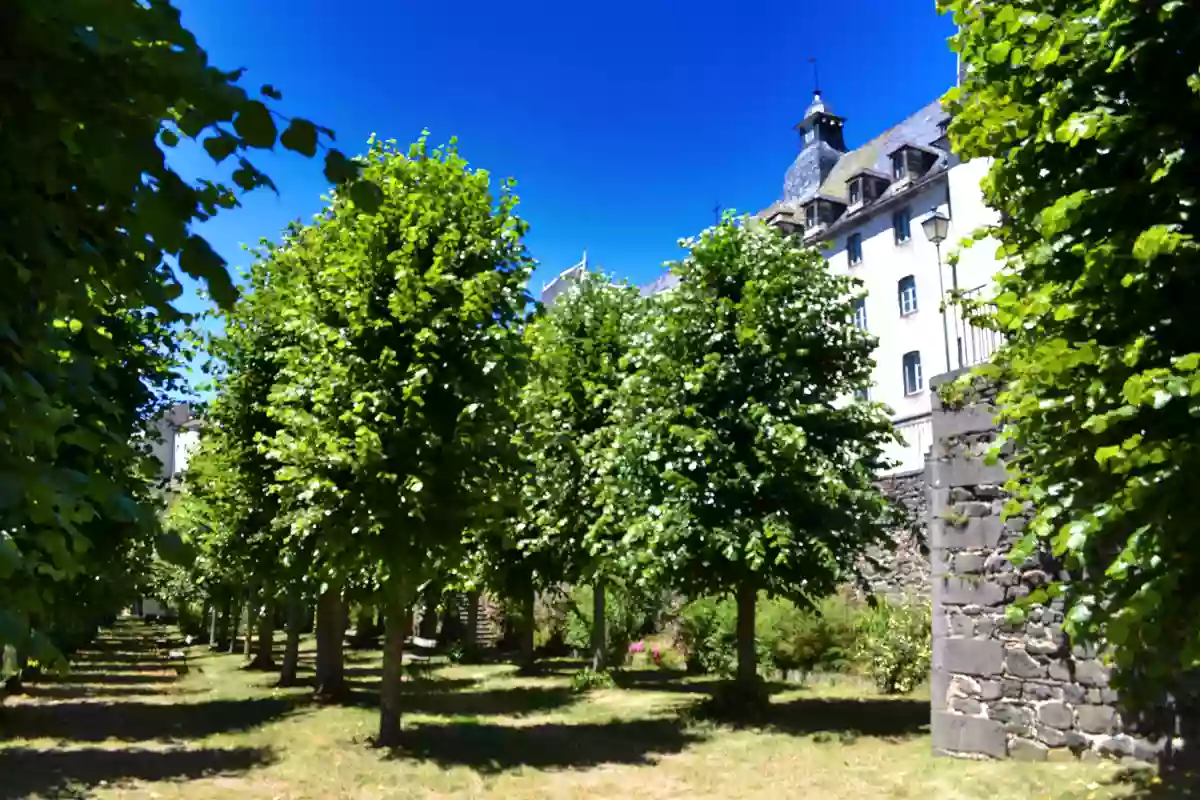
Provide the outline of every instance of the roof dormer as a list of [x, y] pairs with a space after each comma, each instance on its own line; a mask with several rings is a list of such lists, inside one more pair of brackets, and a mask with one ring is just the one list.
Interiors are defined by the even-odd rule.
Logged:
[[886, 190], [890, 183], [889, 177], [870, 169], [863, 169], [851, 176], [847, 182], [848, 210], [853, 211], [875, 200]]
[[891, 178], [893, 183], [900, 184], [919, 179], [935, 164], [939, 155], [927, 149], [907, 143], [896, 148], [890, 153], [891, 171]]
[[846, 208], [845, 204], [838, 200], [824, 196], [818, 196], [803, 206], [803, 212], [804, 232], [806, 237], [818, 232], [837, 221]]

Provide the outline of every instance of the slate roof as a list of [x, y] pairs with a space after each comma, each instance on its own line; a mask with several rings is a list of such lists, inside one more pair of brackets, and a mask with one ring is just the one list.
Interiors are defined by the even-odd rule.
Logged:
[[[803, 150], [785, 174], [783, 199], [758, 214], [763, 217], [780, 208], [796, 209], [818, 196], [844, 204], [848, 202], [848, 180], [864, 171], [890, 179], [891, 171], [890, 154], [903, 145], [911, 145], [925, 151], [938, 154], [938, 159], [926, 174], [914, 184], [903, 183], [891, 186], [876, 199], [852, 214], [844, 214], [835, 225], [851, 216], [868, 215], [882, 203], [952, 166], [950, 154], [933, 144], [943, 137], [940, 124], [950, 116], [942, 109], [940, 100], [935, 100], [857, 149], [841, 154], [821, 143]], [[824, 180], [817, 184], [814, 176], [819, 175], [819, 167], [831, 154], [837, 157]]]
[[676, 288], [680, 282], [678, 276], [669, 272], [662, 275], [650, 282], [638, 288], [642, 296], [649, 296], [661, 293]]

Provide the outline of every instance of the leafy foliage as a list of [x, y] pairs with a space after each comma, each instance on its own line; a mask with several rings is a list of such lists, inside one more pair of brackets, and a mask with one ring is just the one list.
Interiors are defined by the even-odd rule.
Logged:
[[[146, 421], [161, 411], [163, 398], [176, 389], [177, 340], [172, 326], [183, 318], [172, 304], [182, 292], [176, 269], [204, 281], [212, 298], [227, 305], [236, 294], [221, 259], [191, 226], [239, 204], [235, 192], [220, 182], [202, 179], [191, 185], [168, 165], [165, 152], [187, 138], [201, 144], [216, 161], [235, 160], [232, 180], [246, 192], [272, 183], [249, 159], [249, 152], [274, 146], [279, 115], [239, 86], [240, 73], [213, 68], [169, 2], [14, 0], [0, 10], [0, 46], [8, 64], [38, 65], [36, 69], [5, 69], [0, 77], [0, 141], [5, 157], [0, 196], [0, 272], [8, 282], [0, 301], [0, 619], [0, 642], [50, 658], [49, 630], [65, 630], [98, 613], [92, 602], [112, 610], [129, 599], [149, 556], [155, 501], [150, 491], [155, 469], [145, 458]], [[292, 118], [285, 145], [309, 154], [321, 130], [308, 121]], [[336, 178], [351, 181], [358, 168], [336, 153]]]
[[[627, 656], [629, 645], [653, 628], [661, 608], [661, 597], [656, 594], [610, 585], [606, 588], [605, 625], [607, 635], [608, 663], [620, 665]], [[570, 592], [564, 635], [564, 643], [580, 652], [587, 652], [590, 646], [593, 623], [593, 586], [581, 585]]]
[[615, 680], [610, 672], [603, 670], [593, 670], [588, 666], [572, 674], [570, 686], [574, 693], [585, 693], [595, 690], [611, 689], [616, 686]]
[[728, 218], [689, 243], [689, 256], [672, 267], [682, 283], [663, 299], [629, 358], [634, 374], [626, 381], [604, 478], [609, 507], [629, 524], [623, 543], [630, 570], [689, 594], [719, 594], [736, 588], [752, 602], [758, 590], [781, 594], [828, 595], [850, 574], [859, 555], [871, 544], [884, 545], [889, 506], [873, 484], [884, 444], [895, 436], [881, 406], [846, 401], [869, 378], [874, 339], [852, 324], [855, 283], [828, 270], [818, 250], [800, 246], [759, 222]]
[[944, 2], [961, 27], [953, 42], [968, 67], [964, 84], [950, 94], [952, 142], [965, 157], [995, 157], [983, 187], [987, 203], [1000, 212], [1001, 222], [989, 230], [1005, 260], [993, 323], [1008, 339], [985, 376], [1001, 381], [1005, 440], [1016, 446], [1009, 489], [1016, 495], [1011, 511], [1031, 503], [1034, 515], [1016, 557], [1046, 547], [1077, 577], [1034, 596], [1037, 601], [1065, 592], [1068, 633], [1078, 641], [1106, 641], [1118, 671], [1115, 679], [1133, 705], [1151, 705], [1167, 694], [1188, 695], [1188, 677], [1200, 664], [1200, 549], [1190, 527], [1200, 510], [1192, 478], [1200, 469], [1200, 335], [1187, 319], [1198, 291], [1193, 269], [1199, 250], [1194, 210], [1200, 185], [1200, 159], [1192, 135], [1200, 120], [1200, 42], [1189, 3], [1088, 0], [1066, 4], [1045, 0]]
[[932, 615], [930, 605], [922, 599], [908, 598], [901, 600], [880, 597], [874, 607], [864, 612], [860, 620], [855, 657], [880, 691], [889, 694], [909, 694], [929, 677], [932, 649]]

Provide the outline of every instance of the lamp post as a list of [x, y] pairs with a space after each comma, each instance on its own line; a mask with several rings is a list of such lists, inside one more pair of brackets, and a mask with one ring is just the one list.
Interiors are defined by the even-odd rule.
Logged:
[[[935, 245], [937, 256], [939, 286], [942, 302], [942, 312], [946, 368], [947, 373], [951, 371], [948, 322], [944, 287], [942, 262], [940, 252], [940, 244], [947, 238], [950, 221], [949, 217], [935, 208], [930, 215], [923, 220], [921, 224], [927, 240]], [[957, 278], [956, 273], [953, 278], [953, 290], [957, 291]]]

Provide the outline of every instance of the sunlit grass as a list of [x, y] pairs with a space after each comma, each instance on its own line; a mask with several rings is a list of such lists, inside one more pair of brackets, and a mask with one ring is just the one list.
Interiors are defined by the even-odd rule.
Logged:
[[[108, 666], [36, 686], [33, 696], [10, 699], [0, 719], [0, 797], [205, 798], [554, 798], [738, 798], [780, 800], [791, 798], [1106, 798], [1127, 796], [1128, 787], [1108, 785], [1116, 768], [1111, 764], [983, 762], [933, 758], [927, 732], [928, 698], [882, 698], [858, 681], [822, 679], [775, 693], [767, 720], [757, 728], [737, 729], [700, 720], [686, 711], [705, 697], [706, 682], [638, 673], [623, 676], [622, 687], [581, 696], [570, 693], [570, 665], [553, 665], [544, 677], [521, 677], [508, 665], [442, 665], [407, 683], [406, 744], [392, 753], [371, 747], [377, 717], [373, 704], [380, 660], [378, 653], [349, 651], [347, 669], [353, 691], [348, 705], [313, 705], [307, 688], [277, 689], [274, 674], [241, 670], [241, 658], [193, 647], [188, 675], [176, 678], [144, 647], [154, 638], [133, 626], [119, 628], [100, 651], [80, 660], [80, 670], [102, 661]], [[311, 642], [305, 642], [304, 663], [311, 666]], [[133, 653], [139, 660], [115, 661]]]

